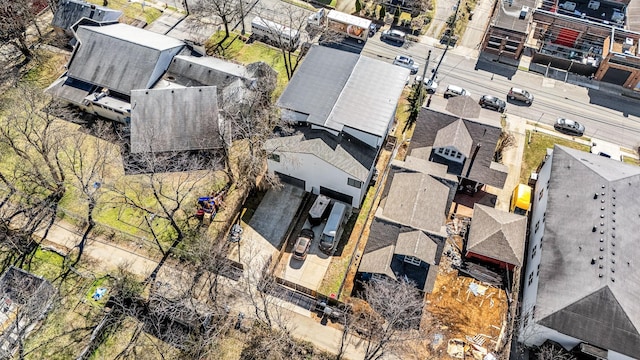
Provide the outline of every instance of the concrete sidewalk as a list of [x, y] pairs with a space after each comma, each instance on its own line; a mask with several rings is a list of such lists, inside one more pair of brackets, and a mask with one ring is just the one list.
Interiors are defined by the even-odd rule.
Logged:
[[[105, 238], [98, 236], [90, 239], [85, 248], [83, 258], [87, 260], [93, 260], [100, 267], [96, 270], [108, 272], [115, 270], [119, 265], [126, 264], [131, 272], [145, 279], [157, 265], [157, 261], [144, 256], [119, 246]], [[323, 325], [311, 317], [311, 313], [292, 304], [278, 299], [271, 302], [287, 315], [294, 329], [292, 336], [313, 343], [316, 347], [325, 351], [334, 353], [339, 349], [342, 333], [340, 329]], [[81, 232], [70, 223], [63, 221], [57, 221], [47, 235], [46, 242], [64, 252], [78, 244], [81, 238]], [[350, 337], [350, 341], [345, 350], [346, 358], [351, 359], [362, 359], [364, 355], [362, 340], [356, 337]], [[175, 268], [168, 264], [165, 264], [162, 271], [158, 274], [158, 278], [167, 284], [181, 277], [176, 275], [185, 269]], [[243, 312], [250, 317], [253, 311], [244, 300], [231, 305], [233, 312]], [[225, 279], [224, 283], [234, 292], [242, 286], [239, 282]], [[266, 249], [273, 246], [265, 244]], [[41, 232], [36, 235], [42, 237], [43, 233]], [[294, 193], [293, 198], [300, 194]], [[255, 269], [256, 272], [262, 269]]]

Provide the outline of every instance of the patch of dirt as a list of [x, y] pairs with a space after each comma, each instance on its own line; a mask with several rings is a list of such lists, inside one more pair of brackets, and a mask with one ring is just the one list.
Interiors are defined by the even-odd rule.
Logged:
[[[449, 339], [457, 338], [467, 342], [467, 337], [481, 339], [482, 345], [490, 351], [494, 350], [500, 334], [508, 309], [508, 303], [505, 290], [485, 285], [474, 279], [459, 275], [457, 270], [452, 268], [449, 257], [443, 256], [440, 264], [439, 271], [432, 293], [427, 295], [426, 315], [423, 325], [428, 329], [437, 329], [431, 332], [438, 332], [443, 336], [445, 345]], [[469, 288], [473, 282], [485, 293], [476, 295]]]

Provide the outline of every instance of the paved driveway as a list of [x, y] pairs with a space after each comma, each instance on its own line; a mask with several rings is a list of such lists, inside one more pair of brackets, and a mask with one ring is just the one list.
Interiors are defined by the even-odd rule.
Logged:
[[[281, 260], [287, 262], [282, 274], [279, 275], [284, 279], [313, 290], [317, 290], [331, 261], [332, 257], [320, 251], [319, 247], [320, 237], [327, 221], [323, 221], [320, 225], [313, 227], [315, 237], [305, 260], [301, 261], [294, 259], [289, 252]], [[306, 221], [303, 228], [311, 228], [310, 222]], [[296, 242], [297, 234], [294, 234], [292, 242]]]
[[243, 224], [243, 233], [239, 248], [235, 247], [229, 256], [230, 259], [236, 260], [240, 259], [248, 271], [259, 272], [268, 259], [278, 252], [287, 230], [293, 220], [305, 194], [304, 190], [290, 185], [285, 184], [281, 190], [270, 189], [265, 195], [248, 224]]

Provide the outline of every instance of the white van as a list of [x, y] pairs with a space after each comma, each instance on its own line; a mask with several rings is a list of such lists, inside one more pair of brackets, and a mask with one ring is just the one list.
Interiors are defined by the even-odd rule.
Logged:
[[337, 202], [335, 202], [321, 236], [319, 246], [320, 250], [328, 254], [332, 254], [334, 252], [342, 234], [342, 226], [345, 219], [347, 208], [345, 204]]
[[312, 226], [316, 226], [320, 224], [323, 220], [327, 218], [330, 202], [330, 198], [323, 195], [319, 195], [314, 202], [309, 212], [309, 221]]
[[262, 40], [270, 43], [276, 46], [288, 49], [294, 49], [298, 47], [299, 43], [299, 32], [284, 25], [256, 16], [251, 23], [251, 29], [252, 35]]

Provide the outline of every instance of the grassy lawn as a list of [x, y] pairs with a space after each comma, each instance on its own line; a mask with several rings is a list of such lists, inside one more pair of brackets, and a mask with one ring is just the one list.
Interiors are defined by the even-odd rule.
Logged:
[[[94, 291], [91, 284], [96, 284], [95, 278], [88, 269], [80, 267], [77, 271], [83, 275], [72, 274], [63, 282], [56, 278], [60, 275], [62, 260], [61, 256], [51, 251], [38, 250], [28, 271], [53, 282], [54, 286], [60, 289], [59, 297], [54, 302], [45, 320], [38, 329], [25, 340], [25, 359], [66, 359], [75, 358], [88, 342], [91, 335], [92, 327], [96, 325], [103, 315], [103, 304], [89, 304], [91, 300], [87, 300], [87, 294]], [[104, 280], [100, 282], [100, 286], [109, 288], [108, 281]]]
[[531, 172], [535, 171], [544, 158], [548, 148], [553, 148], [554, 144], [562, 145], [568, 147], [584, 151], [589, 152], [589, 146], [585, 145], [566, 139], [537, 132], [532, 132], [528, 130], [526, 133], [526, 139], [532, 139], [529, 143], [525, 145], [521, 172], [520, 177], [521, 182], [526, 184], [528, 182]]
[[[161, 11], [150, 6], [145, 6], [144, 9], [140, 3], [136, 3], [125, 0], [108, 0], [108, 8], [122, 11], [125, 17], [133, 20], [134, 19], [144, 20], [148, 25], [161, 16], [162, 12]], [[87, 0], [91, 3], [102, 6], [103, 4], [103, 0]], [[125, 21], [125, 23], [129, 23], [132, 21]]]
[[[223, 54], [224, 58], [237, 61], [245, 65], [259, 61], [263, 61], [273, 68], [277, 73], [277, 85], [271, 98], [277, 99], [284, 90], [288, 82], [283, 53], [282, 51], [274, 47], [269, 46], [263, 43], [255, 41], [249, 44], [245, 43], [239, 33], [233, 33], [222, 45], [224, 49]], [[224, 37], [224, 32], [221, 31], [214, 34], [207, 43], [207, 49], [210, 49]], [[292, 63], [297, 62], [297, 57], [294, 53]]]

